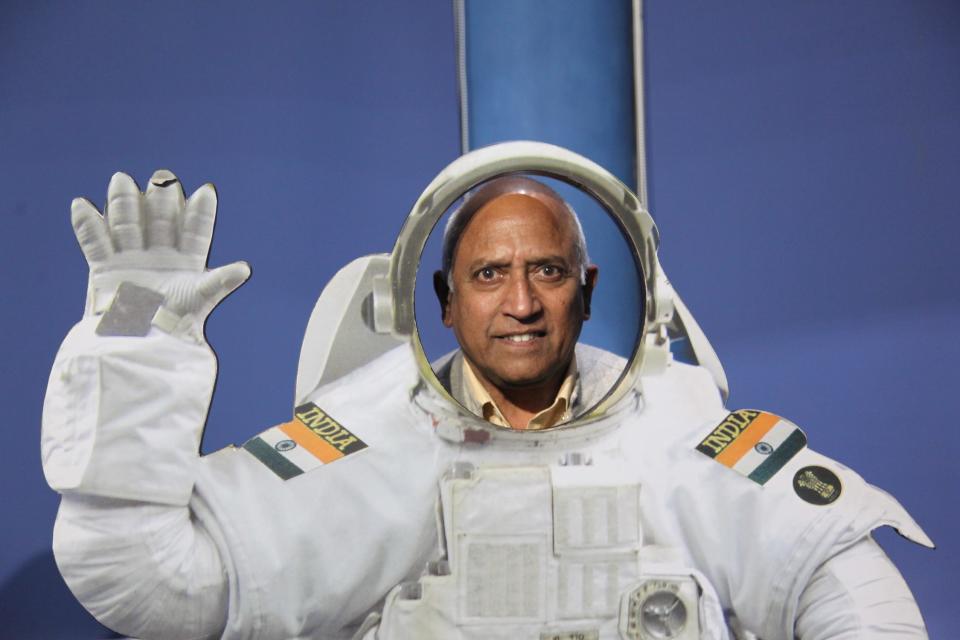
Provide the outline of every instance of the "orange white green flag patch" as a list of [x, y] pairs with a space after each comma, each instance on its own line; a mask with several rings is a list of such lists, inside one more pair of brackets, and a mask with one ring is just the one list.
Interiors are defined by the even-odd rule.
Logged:
[[306, 403], [295, 408], [294, 420], [271, 428], [246, 442], [243, 447], [280, 477], [286, 480], [364, 449], [368, 446], [355, 435], [313, 403]]
[[807, 442], [805, 434], [794, 424], [774, 414], [750, 409], [741, 409], [728, 414], [721, 423], [696, 446], [697, 450], [761, 485], [765, 484], [774, 475], [797, 453], [805, 447]]

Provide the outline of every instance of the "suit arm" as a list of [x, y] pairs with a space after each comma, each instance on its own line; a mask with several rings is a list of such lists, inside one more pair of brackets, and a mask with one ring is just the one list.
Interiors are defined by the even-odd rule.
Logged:
[[796, 637], [802, 640], [855, 640], [891, 638], [904, 639], [926, 639], [927, 633], [919, 609], [904, 579], [892, 562], [872, 537], [866, 536], [858, 542], [828, 559], [817, 569], [801, 594], [796, 619]]

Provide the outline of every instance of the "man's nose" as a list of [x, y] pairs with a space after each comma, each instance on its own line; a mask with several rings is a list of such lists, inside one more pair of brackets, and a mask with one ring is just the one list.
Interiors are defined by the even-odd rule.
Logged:
[[506, 290], [502, 309], [504, 313], [520, 320], [528, 319], [538, 314], [542, 308], [537, 292], [526, 276], [512, 278]]

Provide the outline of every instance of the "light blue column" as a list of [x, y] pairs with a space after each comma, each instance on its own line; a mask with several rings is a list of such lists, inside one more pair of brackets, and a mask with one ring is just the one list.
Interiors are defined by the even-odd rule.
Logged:
[[[465, 151], [502, 141], [524, 139], [542, 141], [566, 147], [594, 160], [636, 190], [636, 150], [632, 13], [631, 0], [465, 0], [462, 6], [461, 93]], [[561, 190], [581, 216], [592, 260], [601, 268], [592, 319], [584, 325], [583, 341], [627, 355], [632, 349], [642, 308], [633, 262], [622, 236], [591, 198], [571, 188]]]

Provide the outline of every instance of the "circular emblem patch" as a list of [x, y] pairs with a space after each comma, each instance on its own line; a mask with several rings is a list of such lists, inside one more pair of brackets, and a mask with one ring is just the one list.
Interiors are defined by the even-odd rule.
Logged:
[[280, 452], [285, 452], [293, 449], [298, 445], [292, 440], [287, 439], [277, 442], [274, 448]]
[[821, 466], [808, 466], [798, 470], [793, 479], [793, 486], [797, 495], [806, 502], [817, 505], [829, 505], [838, 499], [843, 489], [839, 478], [835, 473]]
[[773, 452], [774, 449], [773, 446], [766, 442], [760, 441], [755, 445], [754, 450], [763, 455], [768, 455]]

